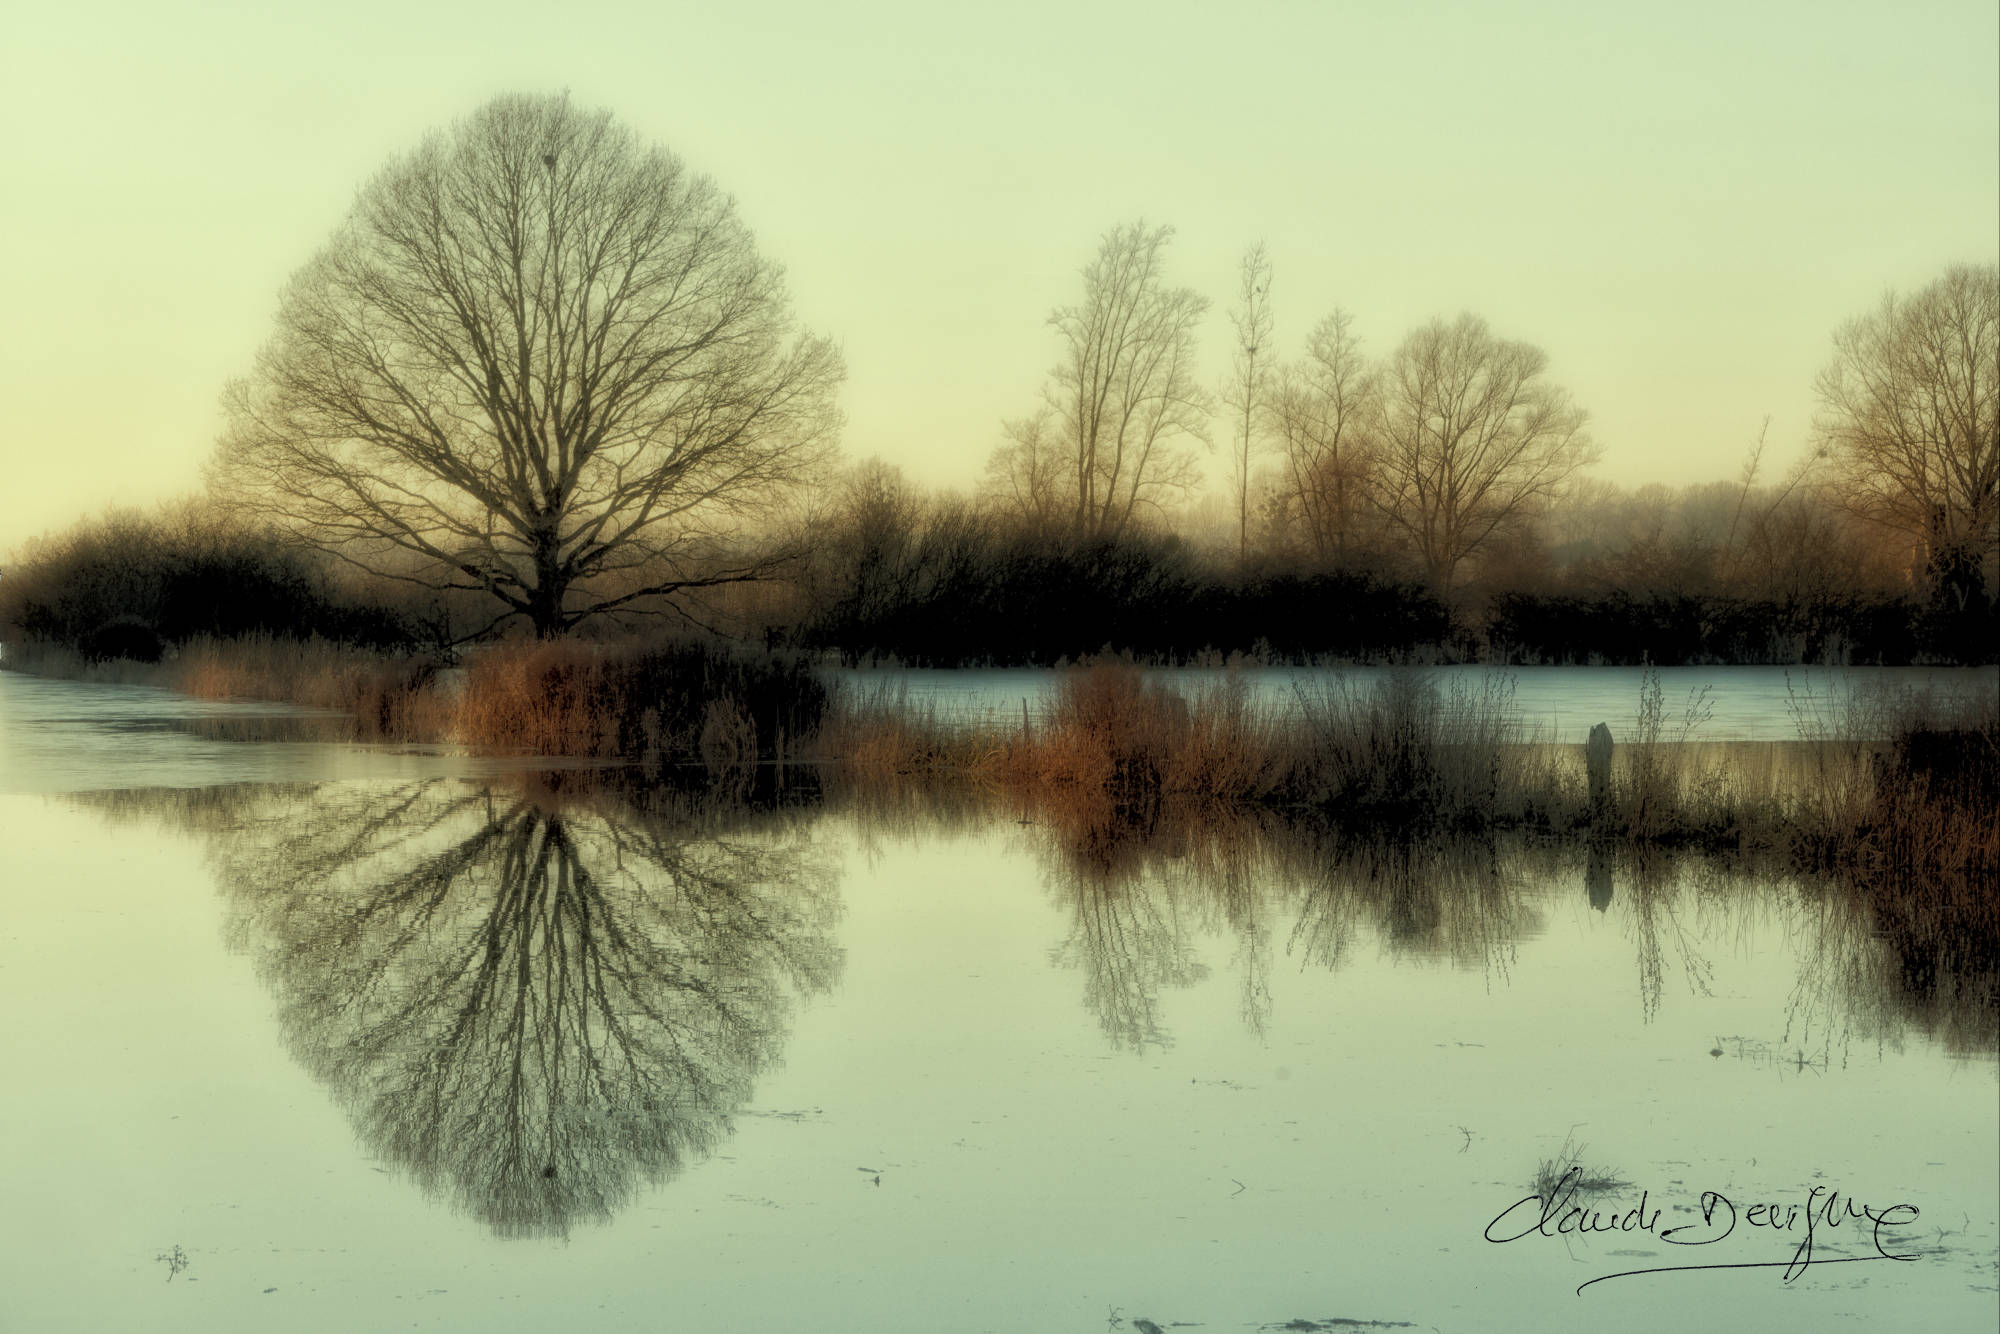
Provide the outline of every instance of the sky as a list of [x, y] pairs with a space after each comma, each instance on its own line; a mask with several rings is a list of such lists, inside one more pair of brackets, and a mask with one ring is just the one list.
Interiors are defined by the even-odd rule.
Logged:
[[[1269, 247], [1280, 353], [1295, 357], [1316, 320], [1343, 306], [1376, 356], [1428, 319], [1469, 310], [1549, 353], [1549, 375], [1590, 411], [1602, 477], [1628, 486], [1733, 479], [1768, 415], [1768, 467], [1800, 455], [1812, 434], [1812, 382], [1839, 324], [1961, 262], [1993, 263], [2000, 245], [2000, 9], [1989, 0], [1902, 4], [1222, 3], [657, 3], [119, 3], [21, 7], [0, 50], [0, 243], [0, 391], [11, 412], [0, 442], [0, 551], [81, 516], [194, 491], [221, 423], [219, 394], [269, 336], [281, 284], [332, 235], [364, 182], [389, 160], [501, 92], [568, 92], [672, 150], [731, 192], [763, 251], [785, 265], [797, 317], [845, 350], [845, 451], [894, 463], [924, 485], [972, 487], [1008, 418], [1030, 413], [1059, 350], [1048, 313], [1080, 294], [1080, 274], [1104, 232], [1134, 218], [1173, 225], [1168, 278], [1211, 297], [1201, 340], [1211, 382], [1227, 371], [1238, 260], [1254, 240]], [[1229, 470], [1219, 449], [1205, 464], [1219, 490]]]

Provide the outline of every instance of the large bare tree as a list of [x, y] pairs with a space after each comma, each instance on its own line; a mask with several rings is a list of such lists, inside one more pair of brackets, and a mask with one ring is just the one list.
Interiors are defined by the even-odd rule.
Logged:
[[500, 620], [521, 616], [551, 637], [598, 613], [655, 606], [685, 590], [759, 576], [760, 564], [717, 556], [727, 534], [817, 463], [834, 441], [842, 361], [829, 341], [794, 331], [781, 270], [760, 255], [728, 196], [663, 149], [642, 144], [607, 113], [579, 110], [563, 97], [501, 97], [390, 165], [365, 186], [336, 236], [285, 287], [273, 336], [249, 378], [231, 386], [213, 477], [221, 491], [277, 519], [311, 542], [376, 573], [493, 596]]
[[1827, 491], [1844, 509], [1906, 535], [1922, 554], [1930, 577], [1968, 593], [1996, 546], [1996, 523], [2000, 521], [2000, 265], [1956, 266], [1907, 300], [1888, 293], [1874, 312], [1850, 322], [1834, 335], [1835, 356], [1818, 378], [1818, 437], [1830, 463]]
[[1584, 428], [1586, 415], [1563, 390], [1543, 379], [1547, 355], [1529, 344], [1497, 338], [1483, 319], [1466, 313], [1453, 322], [1437, 319], [1408, 335], [1385, 369], [1376, 502], [1388, 521], [1405, 535], [1435, 588], [1448, 597], [1462, 563], [1499, 534], [1527, 520], [1596, 455]]
[[1084, 300], [1053, 312], [1049, 321], [1063, 337], [1064, 353], [1045, 392], [1067, 474], [1065, 481], [1078, 534], [1091, 539], [1121, 536], [1143, 509], [1158, 509], [1166, 498], [1194, 486], [1198, 474], [1185, 442], [1204, 439], [1211, 398], [1196, 379], [1195, 332], [1209, 302], [1191, 289], [1166, 286], [1162, 260], [1173, 229], [1134, 222], [1105, 234], [1095, 259], [1084, 269]]

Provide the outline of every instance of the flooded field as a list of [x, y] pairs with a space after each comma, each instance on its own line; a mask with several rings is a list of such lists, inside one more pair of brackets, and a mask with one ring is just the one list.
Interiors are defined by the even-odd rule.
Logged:
[[[1657, 673], [1666, 703], [1677, 720], [1691, 697], [1701, 696], [1705, 713], [1700, 740], [1795, 740], [1802, 729], [1847, 716], [1850, 704], [1887, 692], [1931, 691], [1941, 696], [1991, 696], [1996, 687], [1992, 668], [1942, 667], [1789, 668], [1760, 666], [1634, 667], [1517, 667], [1449, 666], [1424, 669], [1441, 687], [1480, 693], [1491, 685], [1506, 689], [1512, 715], [1530, 735], [1546, 740], [1580, 744], [1594, 724], [1605, 721], [1617, 733], [1628, 727], [1647, 672]], [[935, 709], [944, 718], [971, 722], [1017, 720], [1024, 708], [1038, 715], [1047, 708], [1061, 674], [1042, 668], [940, 669], [844, 670], [830, 675], [862, 696], [886, 695]], [[1235, 670], [1254, 700], [1282, 708], [1294, 704], [1299, 694], [1343, 685], [1365, 689], [1398, 669], [1378, 667], [1310, 668], [1244, 666]], [[1222, 668], [1153, 669], [1148, 675], [1191, 695], [1224, 682], [1232, 673]]]
[[922, 794], [900, 805], [826, 799], [811, 780], [726, 801], [606, 770], [282, 739], [280, 711], [0, 675], [1, 1047], [10, 1093], [0, 1104], [0, 1330], [644, 1329], [894, 1331], [1929, 1329], [1989, 1330], [2000, 1293], [2000, 1087], [1991, 961], [1955, 942], [1896, 933], [1830, 885], [1748, 865], [1501, 840], [1366, 841], [1255, 818], [1092, 835], [1028, 812]]

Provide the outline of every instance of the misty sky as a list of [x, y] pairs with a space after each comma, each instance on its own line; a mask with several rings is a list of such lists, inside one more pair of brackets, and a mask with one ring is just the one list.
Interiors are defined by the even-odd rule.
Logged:
[[1767, 413], [1778, 466], [1809, 438], [1813, 381], [1838, 323], [1958, 262], [1992, 263], [2000, 246], [2000, 24], [1993, 0], [1903, 4], [1075, 4], [693, 4], [359, 3], [331, 6], [124, 3], [16, 8], [0, 56], [0, 230], [9, 257], [0, 287], [0, 376], [8, 406], [0, 548], [86, 513], [194, 489], [219, 424], [218, 393], [268, 336], [280, 284], [329, 237], [362, 182], [393, 156], [498, 92], [571, 90], [715, 176], [789, 278], [800, 317], [845, 347], [848, 455], [882, 455], [925, 483], [971, 485], [1009, 417], [1029, 412], [1058, 349], [1045, 323], [1108, 228], [1139, 216], [1176, 226], [1169, 276], [1212, 298], [1202, 338], [1212, 377], [1226, 369], [1236, 261], [1248, 241], [1268, 242], [1281, 351], [1294, 356], [1313, 321], [1343, 304], [1378, 355], [1424, 319], [1468, 309], [1550, 353], [1552, 377], [1591, 411], [1605, 477], [1627, 484], [1732, 478]]

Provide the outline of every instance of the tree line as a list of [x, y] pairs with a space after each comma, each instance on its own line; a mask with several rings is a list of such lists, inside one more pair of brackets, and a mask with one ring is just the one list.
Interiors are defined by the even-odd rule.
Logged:
[[[1424, 322], [1380, 356], [1369, 355], [1351, 312], [1333, 309], [1288, 357], [1275, 338], [1271, 256], [1250, 246], [1230, 314], [1234, 357], [1221, 384], [1205, 383], [1196, 351], [1209, 299], [1169, 278], [1170, 227], [1134, 222], [1109, 229], [1081, 273], [1081, 292], [1047, 319], [1057, 356], [1033, 410], [1003, 423], [976, 495], [921, 497], [886, 468], [844, 466], [837, 453], [841, 360], [830, 339], [796, 327], [780, 267], [760, 253], [729, 196], [667, 151], [564, 96], [499, 98], [387, 166], [362, 188], [345, 223], [283, 290], [274, 333], [248, 376], [229, 386], [207, 503], [269, 560], [267, 587], [237, 588], [223, 570], [143, 585], [114, 572], [115, 524], [48, 543], [0, 591], [0, 612], [18, 632], [80, 643], [122, 617], [165, 639], [285, 621], [281, 611], [187, 613], [166, 586], [213, 577], [209, 600], [262, 609], [274, 600], [333, 633], [462, 642], [520, 627], [542, 637], [669, 623], [843, 650], [951, 660], [1048, 659], [1109, 645], [1162, 655], [1266, 646], [1277, 652], [1513, 652], [1576, 657], [1599, 651], [1545, 628], [1564, 598], [1605, 609], [1665, 598], [1750, 605], [1779, 638], [1834, 619], [1823, 653], [1889, 636], [1894, 614], [1859, 616], [1859, 603], [1900, 606], [1919, 653], [1944, 652], [1993, 616], [2000, 480], [2000, 265], [1956, 266], [1912, 296], [1891, 296], [1835, 333], [1810, 454], [1784, 479], [1764, 478], [1760, 443], [1739, 483], [1619, 498], [1585, 475], [1603, 452], [1543, 351], [1469, 313]], [[1202, 453], [1220, 447], [1232, 485], [1227, 518], [1193, 507]], [[339, 584], [363, 622], [343, 622], [322, 590]], [[1777, 653], [1735, 635], [1716, 639], [1718, 654]], [[1346, 628], [1302, 633], [1301, 619]]]

